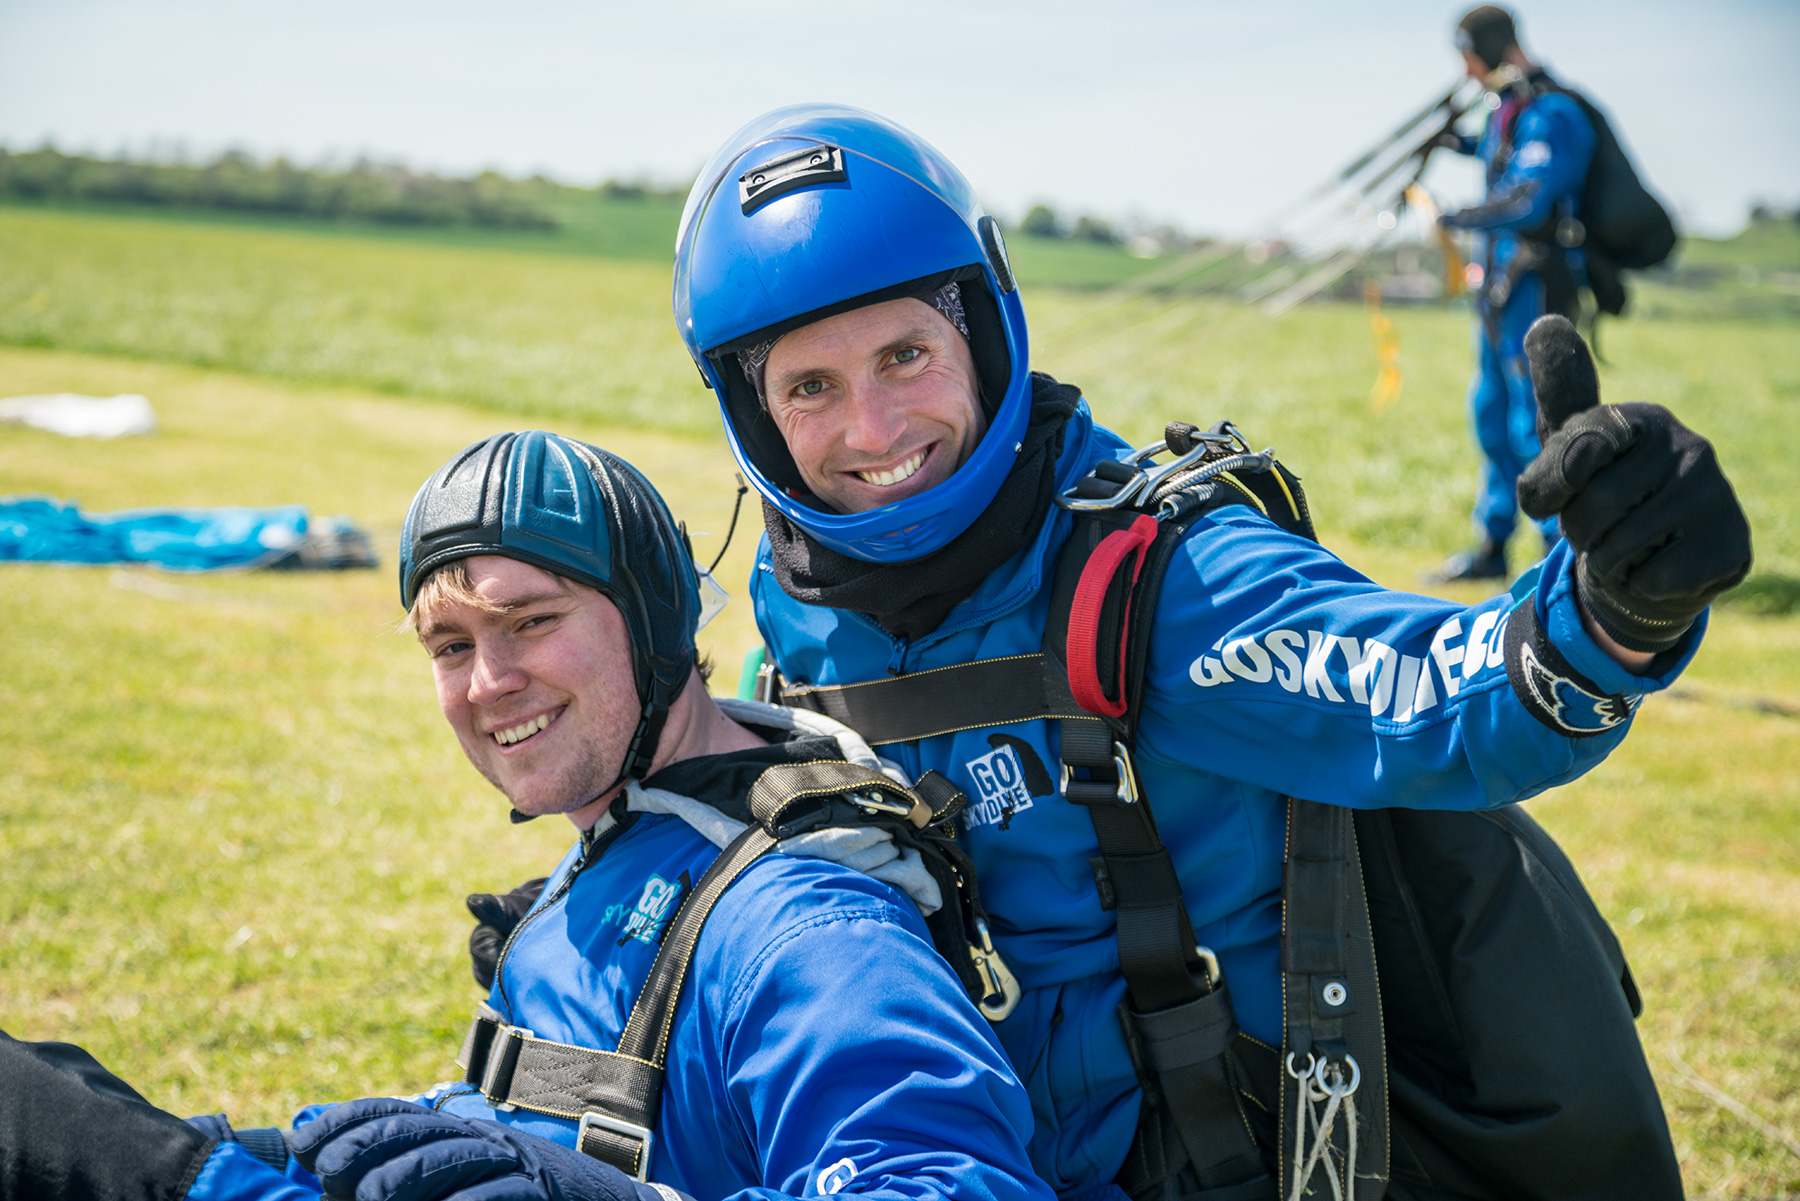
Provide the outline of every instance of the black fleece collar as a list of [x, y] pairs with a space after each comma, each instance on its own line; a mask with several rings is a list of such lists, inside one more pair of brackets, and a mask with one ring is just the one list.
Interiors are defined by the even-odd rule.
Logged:
[[767, 746], [679, 760], [669, 764], [642, 782], [644, 787], [662, 790], [697, 800], [745, 824], [752, 824], [748, 801], [753, 784], [769, 768], [780, 764], [813, 762], [823, 760], [840, 761], [845, 757], [835, 738], [746, 723], [755, 734], [773, 740]]

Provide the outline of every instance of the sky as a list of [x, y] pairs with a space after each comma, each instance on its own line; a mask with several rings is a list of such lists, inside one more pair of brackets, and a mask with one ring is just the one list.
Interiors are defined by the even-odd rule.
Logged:
[[[721, 140], [752, 116], [780, 104], [824, 99], [867, 107], [911, 127], [956, 160], [991, 210], [1015, 220], [1033, 202], [1118, 220], [1171, 221], [1189, 232], [1241, 236], [1449, 86], [1461, 69], [1449, 33], [1467, 4], [1412, 0], [1353, 5], [1331, 0], [1134, 0], [1080, 4], [1057, 0], [759, 0], [754, 4], [707, 0], [518, 0], [506, 5], [444, 0], [0, 0], [0, 145], [23, 150], [52, 140], [62, 150], [208, 157], [229, 147], [316, 163], [368, 156], [454, 174], [492, 168], [589, 184], [611, 177], [685, 183]], [[1692, 233], [1728, 234], [1741, 227], [1751, 202], [1800, 203], [1800, 4], [1793, 0], [1536, 0], [1516, 6], [1526, 51], [1608, 110], [1644, 174]], [[1443, 155], [1427, 182], [1451, 204], [1472, 200], [1479, 175]]]

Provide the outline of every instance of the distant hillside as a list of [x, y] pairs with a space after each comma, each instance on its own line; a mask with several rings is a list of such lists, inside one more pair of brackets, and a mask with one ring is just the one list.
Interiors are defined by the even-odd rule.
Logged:
[[360, 162], [344, 171], [301, 167], [280, 158], [262, 163], [241, 152], [229, 152], [202, 166], [66, 155], [49, 146], [17, 154], [0, 148], [0, 196], [22, 200], [110, 202], [165, 207], [370, 221], [383, 224], [437, 226], [468, 225], [499, 229], [552, 230], [559, 222], [543, 201], [561, 186], [542, 179], [516, 181], [490, 171], [471, 178], [447, 178], [397, 165]]
[[[296, 168], [280, 161], [264, 164], [229, 155], [206, 167], [173, 167], [63, 155], [50, 149], [14, 154], [0, 148], [0, 205], [194, 224], [302, 232], [307, 230], [390, 241], [664, 263], [671, 261], [684, 195], [628, 183], [609, 182], [596, 188], [577, 188], [542, 179], [514, 180], [489, 173], [472, 179], [447, 179], [389, 167], [364, 166], [337, 173]], [[1157, 261], [1135, 258], [1120, 245], [1065, 237], [1042, 237], [1011, 230], [1007, 239], [1019, 279], [1033, 286], [1100, 288], [1116, 285], [1155, 266]]]

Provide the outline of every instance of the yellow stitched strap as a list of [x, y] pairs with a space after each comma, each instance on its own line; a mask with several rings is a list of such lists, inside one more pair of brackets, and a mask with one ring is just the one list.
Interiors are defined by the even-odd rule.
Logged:
[[1287, 483], [1282, 471], [1278, 467], [1272, 468], [1271, 473], [1280, 487], [1288, 502], [1291, 511], [1295, 520], [1299, 521], [1303, 520], [1303, 515], [1299, 504]]
[[1248, 487], [1229, 472], [1222, 472], [1216, 479], [1228, 483], [1239, 491], [1253, 505], [1265, 516], [1269, 516], [1267, 508], [1262, 501]]

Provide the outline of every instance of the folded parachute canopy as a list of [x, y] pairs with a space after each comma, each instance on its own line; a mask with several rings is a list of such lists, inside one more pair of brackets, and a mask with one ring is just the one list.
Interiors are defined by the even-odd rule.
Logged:
[[0, 498], [0, 560], [100, 564], [129, 563], [150, 565], [173, 571], [197, 572], [265, 567], [285, 569], [339, 569], [378, 565], [366, 534], [341, 517], [312, 521], [303, 506], [138, 509], [98, 514], [83, 513], [76, 504], [40, 497]]
[[153, 434], [156, 429], [156, 415], [147, 398], [138, 394], [122, 394], [109, 397], [95, 397], [65, 393], [16, 397], [0, 400], [0, 423], [23, 424], [66, 436], [102, 438]]

